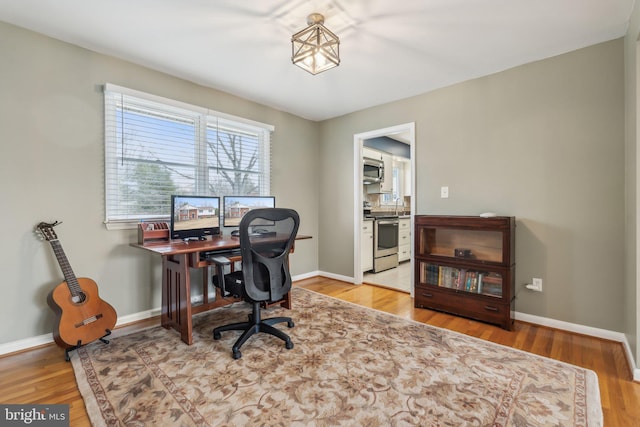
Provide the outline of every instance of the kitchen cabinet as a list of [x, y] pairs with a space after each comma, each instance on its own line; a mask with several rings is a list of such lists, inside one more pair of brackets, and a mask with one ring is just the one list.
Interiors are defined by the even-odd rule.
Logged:
[[373, 246], [374, 242], [373, 231], [373, 220], [367, 219], [363, 221], [361, 236], [361, 268], [363, 272], [373, 270]]
[[382, 160], [384, 164], [384, 177], [380, 185], [380, 193], [391, 193], [393, 190], [393, 158], [390, 154], [382, 153]]
[[515, 217], [497, 217], [487, 218], [464, 216], [439, 216], [415, 215], [415, 232], [414, 264], [415, 272], [415, 307], [439, 310], [496, 324], [507, 330], [512, 329], [515, 298]]
[[372, 158], [378, 160], [382, 160], [382, 153], [379, 151], [366, 147], [363, 146], [363, 157]]
[[398, 239], [398, 261], [401, 262], [410, 260], [411, 252], [411, 235], [410, 218], [399, 218]]

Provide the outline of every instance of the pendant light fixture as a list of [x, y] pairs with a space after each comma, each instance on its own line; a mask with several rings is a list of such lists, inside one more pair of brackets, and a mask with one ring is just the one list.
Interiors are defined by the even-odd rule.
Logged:
[[324, 16], [319, 13], [312, 13], [307, 18], [308, 27], [293, 35], [291, 39], [292, 45], [292, 62], [296, 65], [314, 75], [340, 65], [339, 48], [339, 38], [324, 26]]

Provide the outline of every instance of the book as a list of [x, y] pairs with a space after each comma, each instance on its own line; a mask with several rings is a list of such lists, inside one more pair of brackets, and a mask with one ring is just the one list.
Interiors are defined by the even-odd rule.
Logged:
[[468, 273], [467, 271], [467, 277], [465, 286], [465, 290], [468, 292], [476, 293], [477, 291], [477, 272], [473, 271], [469, 271]]
[[477, 293], [478, 283], [478, 272], [473, 272], [469, 291], [473, 293]]
[[460, 269], [459, 270], [458, 279], [456, 283], [456, 289], [459, 290], [463, 290], [465, 289], [466, 281], [466, 269], [462, 268]]
[[477, 293], [482, 293], [483, 285], [483, 280], [486, 273], [482, 272], [481, 271], [478, 275], [477, 288]]
[[459, 269], [455, 268], [451, 268], [451, 279], [450, 288], [456, 288], [456, 285], [459, 279]]
[[426, 276], [427, 282], [428, 284], [438, 286], [439, 272], [439, 266], [434, 264], [427, 264], [426, 269], [427, 269], [426, 273], [427, 277]]

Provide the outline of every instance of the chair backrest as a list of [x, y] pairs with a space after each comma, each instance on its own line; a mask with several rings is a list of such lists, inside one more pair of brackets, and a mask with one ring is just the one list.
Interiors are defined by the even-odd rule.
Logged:
[[295, 210], [282, 208], [268, 208], [266, 209], [255, 209], [246, 213], [241, 220], [239, 228], [242, 262], [243, 280], [247, 296], [254, 301], [277, 301], [283, 298], [291, 288], [291, 277], [288, 258], [296, 237], [299, 225], [299, 215]]

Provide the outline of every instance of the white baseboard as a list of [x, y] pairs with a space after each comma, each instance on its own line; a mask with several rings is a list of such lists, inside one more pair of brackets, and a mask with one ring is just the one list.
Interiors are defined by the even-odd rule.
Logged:
[[[6, 343], [0, 344], [0, 356], [33, 348], [44, 345], [49, 344], [54, 342], [52, 334], [46, 334], [37, 336]], [[125, 316], [119, 317], [116, 323], [116, 327], [125, 325], [134, 322], [147, 319], [161, 314], [161, 307], [143, 311]], [[292, 277], [293, 281], [309, 278], [321, 275], [319, 272], [315, 271], [298, 275]]]
[[530, 323], [585, 335], [617, 342], [620, 342], [623, 346], [627, 362], [634, 381], [640, 381], [640, 370], [636, 366], [635, 360], [625, 333], [612, 331], [551, 319], [519, 312], [515, 312], [515, 319]]
[[[54, 342], [52, 334], [46, 334], [38, 336], [1, 344], [0, 345], [0, 356], [52, 343]], [[116, 323], [116, 327], [125, 325], [134, 322], [150, 318], [158, 315], [162, 312], [160, 308], [155, 308], [157, 309], [148, 310], [133, 314], [119, 317]]]
[[[609, 340], [622, 343], [630, 370], [634, 381], [640, 381], [640, 371], [637, 367], [626, 336], [622, 333], [557, 320], [518, 312], [515, 312], [515, 319], [539, 325]], [[54, 342], [51, 334], [37, 336], [2, 344], [0, 344], [0, 356], [19, 351], [20, 351]], [[159, 315], [161, 311], [160, 307], [153, 309], [124, 316], [118, 318], [116, 326], [120, 326]], [[293, 281], [303, 280], [309, 278], [320, 276], [351, 283], [355, 282], [353, 277], [346, 276], [320, 271], [315, 271], [297, 275], [292, 277]]]
[[302, 280], [314, 277], [321, 275], [321, 273], [317, 271], [312, 271], [314, 272], [310, 272], [293, 276], [292, 277], [292, 281], [296, 282], [294, 281]]
[[[628, 365], [634, 381], [640, 381], [640, 369], [637, 368], [634, 357], [627, 339], [624, 333], [586, 326], [533, 315], [525, 313], [515, 312], [514, 319], [534, 324], [594, 337], [622, 343]], [[316, 274], [326, 277], [350, 283], [355, 283], [354, 277], [336, 275], [332, 273], [322, 272]]]
[[528, 314], [515, 311], [515, 319], [534, 324], [553, 328], [585, 335], [609, 340], [618, 342], [622, 342], [626, 341], [626, 336], [622, 333], [581, 325], [567, 322]]
[[320, 276], [329, 278], [346, 282], [353, 284], [355, 281], [353, 277], [345, 276], [327, 272], [320, 271], [316, 274]]
[[46, 334], [38, 336], [15, 341], [2, 344], [0, 344], [0, 356], [11, 353], [48, 344], [53, 342], [52, 334]]

